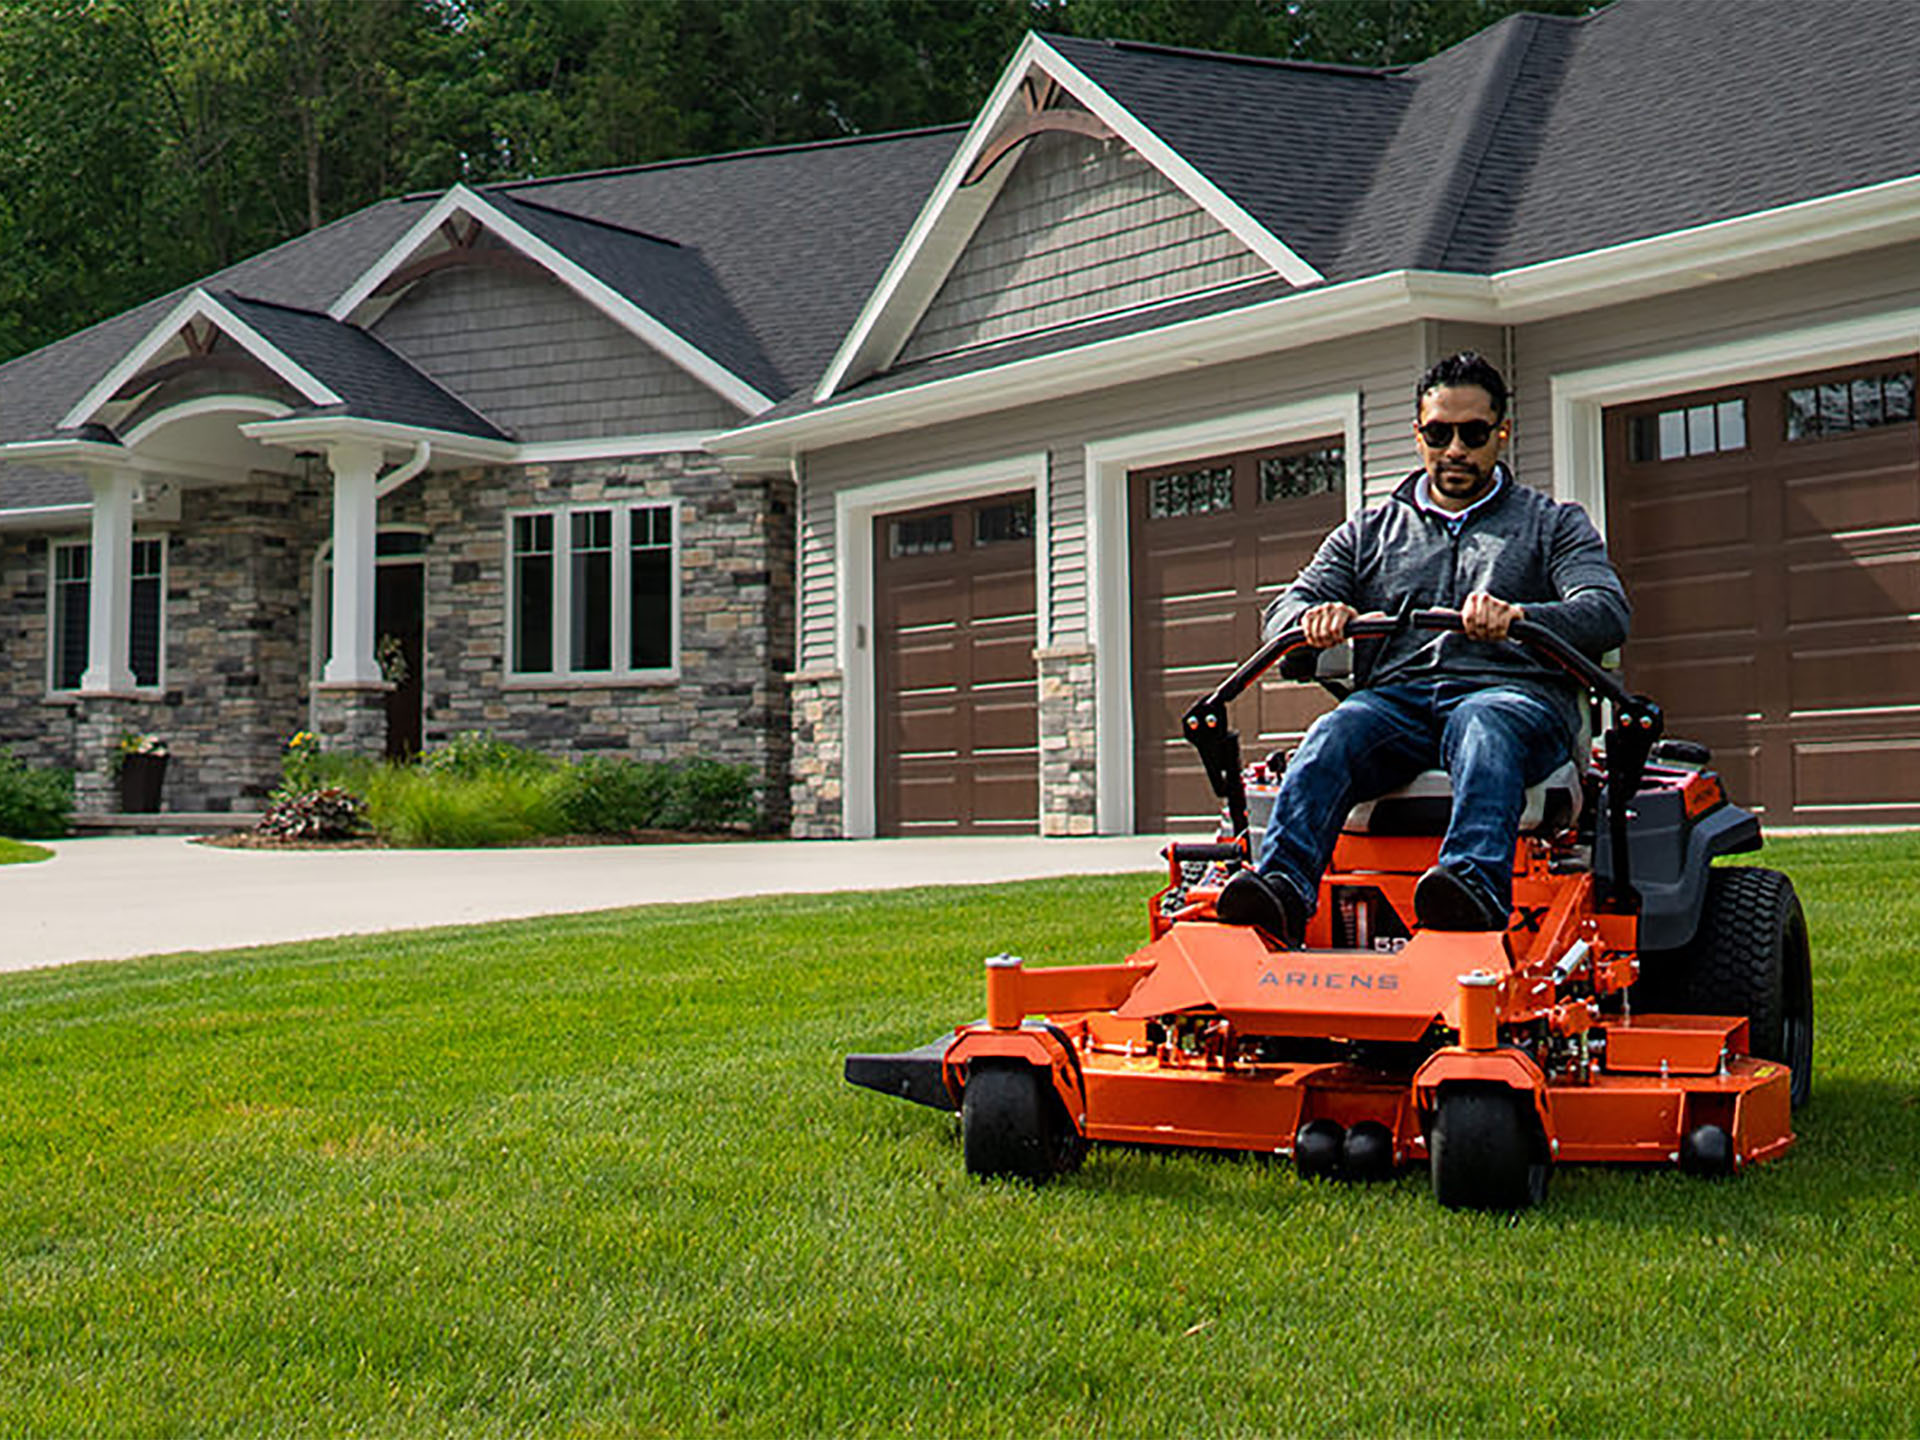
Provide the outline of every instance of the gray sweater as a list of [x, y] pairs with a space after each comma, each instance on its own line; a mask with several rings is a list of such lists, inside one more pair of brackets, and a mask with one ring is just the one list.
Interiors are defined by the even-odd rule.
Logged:
[[[1293, 624], [1305, 610], [1323, 602], [1341, 601], [1361, 612], [1397, 612], [1410, 597], [1412, 608], [1456, 608], [1476, 589], [1524, 607], [1527, 619], [1541, 624], [1596, 660], [1626, 639], [1630, 606], [1599, 535], [1582, 507], [1519, 484], [1502, 466], [1502, 490], [1455, 527], [1422, 507], [1415, 496], [1425, 472], [1416, 471], [1384, 502], [1351, 517], [1327, 536], [1313, 559], [1265, 612], [1264, 633], [1270, 637]], [[1362, 686], [1444, 679], [1519, 685], [1542, 692], [1562, 709], [1574, 734], [1580, 727], [1579, 691], [1573, 682], [1512, 644], [1473, 642], [1461, 633], [1412, 631], [1356, 646], [1355, 681]]]

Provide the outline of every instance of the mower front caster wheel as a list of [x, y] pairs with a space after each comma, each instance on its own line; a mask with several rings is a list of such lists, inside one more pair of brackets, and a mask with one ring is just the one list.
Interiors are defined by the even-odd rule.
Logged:
[[1084, 1152], [1084, 1142], [1060, 1106], [1045, 1076], [1028, 1064], [1005, 1064], [975, 1067], [963, 1091], [961, 1118], [964, 1159], [968, 1173], [984, 1178], [1009, 1177], [1037, 1184], [1077, 1167]]
[[1450, 1209], [1519, 1210], [1538, 1204], [1545, 1198], [1550, 1165], [1529, 1111], [1515, 1092], [1501, 1087], [1454, 1087], [1445, 1088], [1438, 1099], [1429, 1136], [1432, 1191], [1439, 1204]]

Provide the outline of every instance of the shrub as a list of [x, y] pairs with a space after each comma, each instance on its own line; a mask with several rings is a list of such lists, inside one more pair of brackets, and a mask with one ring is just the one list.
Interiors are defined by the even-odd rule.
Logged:
[[610, 756], [595, 756], [570, 765], [564, 773], [557, 797], [566, 825], [577, 834], [614, 835], [657, 827], [671, 788], [671, 777], [665, 765]]
[[5, 747], [0, 747], [0, 834], [16, 838], [48, 838], [66, 835], [73, 806], [73, 773], [66, 770], [50, 768], [32, 769]]
[[428, 774], [466, 779], [524, 777], [551, 774], [559, 768], [559, 762], [547, 755], [500, 740], [488, 733], [469, 731], [457, 735], [450, 741], [423, 754], [419, 762], [420, 769]]
[[476, 848], [519, 843], [538, 836], [563, 833], [566, 826], [558, 800], [562, 777], [550, 768], [535, 773], [463, 775], [431, 772], [423, 767], [389, 766], [375, 774], [368, 797], [369, 818], [378, 836], [395, 845], [435, 848]]
[[753, 771], [747, 764], [730, 765], [710, 760], [696, 760], [674, 769], [659, 823], [663, 828], [692, 831], [752, 828], [758, 818]]
[[312, 789], [297, 795], [275, 800], [266, 811], [256, 828], [260, 833], [285, 838], [308, 840], [335, 840], [352, 838], [365, 828], [365, 805], [357, 796], [336, 785]]
[[363, 799], [381, 762], [371, 757], [324, 752], [318, 737], [307, 731], [300, 731], [288, 740], [282, 759], [282, 784], [272, 792], [271, 799], [276, 802], [296, 799], [311, 792], [338, 787]]

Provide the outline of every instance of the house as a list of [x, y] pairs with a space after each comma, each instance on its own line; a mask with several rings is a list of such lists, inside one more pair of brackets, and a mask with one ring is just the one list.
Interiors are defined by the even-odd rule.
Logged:
[[[1584, 504], [1604, 530], [1636, 604], [1625, 669], [1772, 822], [1920, 821], [1920, 441], [1912, 396], [1920, 327], [1920, 38], [1900, 3], [1622, 0], [1584, 19], [1515, 16], [1419, 66], [1375, 71], [1032, 35], [969, 126], [387, 202], [0, 369], [0, 736], [32, 757], [86, 764], [121, 727], [165, 731], [176, 744], [179, 809], [253, 804], [290, 730], [315, 724], [337, 744], [395, 751], [474, 727], [568, 752], [707, 753], [754, 764], [795, 834], [1113, 832], [1207, 823], [1209, 797], [1174, 733], [1177, 714], [1255, 644], [1259, 609], [1343, 514], [1383, 497], [1413, 466], [1412, 381], [1433, 359], [1469, 347], [1495, 358], [1514, 384], [1519, 478]], [[1273, 685], [1240, 718], [1251, 750], [1287, 745], [1318, 709], [1306, 688]]]
[[[1257, 645], [1257, 614], [1343, 514], [1380, 499], [1414, 468], [1412, 382], [1436, 358], [1471, 347], [1499, 363], [1516, 389], [1513, 465], [1522, 480], [1583, 504], [1603, 529], [1636, 606], [1625, 678], [1667, 705], [1670, 732], [1707, 742], [1733, 790], [1777, 825], [1920, 821], [1920, 450], [1912, 389], [1920, 340], [1920, 27], [1902, 4], [1623, 0], [1588, 18], [1511, 17], [1422, 65], [1374, 72], [1034, 35], [1012, 59], [818, 383], [729, 432], [719, 443], [737, 461], [791, 459], [800, 472], [794, 826], [805, 834], [1020, 830], [1062, 834], [1209, 826], [1216, 806], [1177, 731], [1178, 715]], [[1310, 688], [1272, 683], [1238, 717], [1249, 755], [1290, 744], [1322, 705]]]
[[471, 729], [556, 751], [747, 763], [766, 785], [768, 822], [786, 821], [794, 481], [786, 462], [723, 466], [705, 442], [817, 377], [958, 138], [951, 129], [393, 199], [0, 368], [0, 741], [30, 760], [78, 767], [81, 809], [113, 809], [103, 762], [121, 731], [159, 732], [171, 743], [168, 808], [206, 812], [259, 808], [290, 735], [310, 728], [330, 747], [399, 755]]

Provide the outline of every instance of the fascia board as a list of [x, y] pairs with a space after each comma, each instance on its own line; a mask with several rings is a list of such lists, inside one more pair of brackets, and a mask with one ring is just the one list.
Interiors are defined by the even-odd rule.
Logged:
[[[856, 368], [863, 375], [892, 358], [972, 231], [978, 215], [958, 216], [954, 212], [963, 179], [1002, 122], [1042, 43], [1030, 32], [1021, 43], [862, 308], [848, 334], [817, 385], [813, 397], [816, 404], [833, 396]], [[942, 247], [942, 232], [959, 231]], [[928, 269], [937, 273], [929, 280], [923, 275]], [[901, 311], [911, 308], [912, 317], [903, 317]]]
[[58, 428], [73, 428], [88, 422], [103, 405], [193, 320], [206, 319], [268, 367], [314, 405], [341, 404], [341, 397], [203, 290], [195, 289], [173, 309], [61, 418]]
[[1167, 143], [1057, 51], [1041, 42], [1037, 57], [1043, 69], [1048, 72], [1193, 201], [1211, 215], [1288, 282], [1299, 287], [1323, 284], [1325, 276], [1257, 221]]
[[0, 530], [53, 530], [71, 528], [84, 524], [90, 517], [92, 509], [90, 501], [75, 504], [0, 509]]
[[240, 425], [239, 432], [247, 438], [283, 447], [306, 444], [352, 443], [413, 448], [423, 442], [430, 444], [436, 455], [485, 463], [512, 464], [518, 457], [519, 446], [508, 442], [497, 442], [441, 430], [349, 416], [294, 416]]
[[1028, 72], [1036, 68], [1066, 89], [1149, 163], [1289, 283], [1302, 287], [1324, 283], [1324, 276], [1257, 221], [1130, 112], [1039, 36], [1029, 34], [1014, 56], [814, 392], [816, 404], [834, 396], [851, 375], [864, 376], [891, 365], [1004, 179], [1004, 175], [971, 206], [962, 206], [960, 182], [998, 128]]
[[1011, 363], [775, 421], [743, 426], [714, 438], [713, 446], [720, 455], [778, 456], [1005, 408], [1011, 395], [1024, 404], [1160, 376], [1176, 368], [1213, 364], [1278, 352], [1411, 319], [1435, 318], [1480, 321], [1496, 319], [1488, 281], [1484, 277], [1404, 271], [1282, 297], [1247, 307]]
[[328, 310], [333, 319], [346, 320], [451, 214], [464, 213], [543, 268], [588, 303], [734, 405], [752, 415], [768, 409], [774, 401], [639, 306], [464, 185], [457, 184]]

